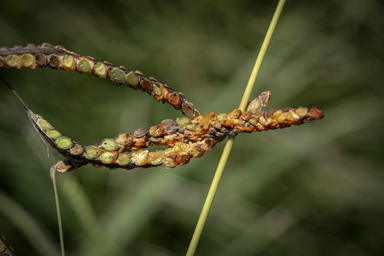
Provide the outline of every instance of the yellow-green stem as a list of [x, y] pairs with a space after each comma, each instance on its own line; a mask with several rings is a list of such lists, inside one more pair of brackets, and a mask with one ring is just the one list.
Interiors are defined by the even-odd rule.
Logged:
[[59, 233], [60, 238], [61, 254], [63, 256], [65, 256], [64, 242], [62, 225], [60, 209], [58, 194], [57, 189], [55, 171], [51, 171], [51, 177], [53, 184], [55, 198], [58, 221]]
[[[225, 146], [221, 157], [214, 177], [207, 196], [201, 213], [198, 221], [186, 255], [189, 256], [193, 256], [194, 254], [200, 237], [208, 214], [224, 169], [231, 150], [236, 136], [229, 136]], [[253, 69], [242, 99], [240, 104], [239, 109], [243, 111], [246, 109], [250, 96], [258, 74], [264, 57], [277, 23], [286, 0], [280, 0], [275, 12], [261, 48]]]

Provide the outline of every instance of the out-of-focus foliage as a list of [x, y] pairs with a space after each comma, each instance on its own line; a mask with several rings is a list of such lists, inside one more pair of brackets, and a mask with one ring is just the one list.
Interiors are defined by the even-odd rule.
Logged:
[[[324, 120], [292, 128], [255, 134], [242, 134], [237, 138], [195, 255], [384, 255], [384, 230], [383, 115], [383, 21], [384, 5], [379, 1], [340, 0], [318, 1], [287, 1], [264, 62], [255, 88], [254, 97], [264, 90], [272, 90], [272, 98], [267, 108], [314, 106], [324, 110]], [[142, 72], [184, 93], [202, 113], [231, 111], [238, 105], [277, 1], [122, 1], [3, 1], [0, 5], [0, 47], [46, 42], [62, 45], [70, 50]], [[61, 202], [66, 248], [69, 255], [181, 255], [185, 254], [223, 147], [219, 145], [199, 159], [192, 159], [188, 165], [169, 170], [162, 168], [111, 171], [90, 166], [57, 177]], [[0, 73], [18, 92], [33, 111], [42, 115], [60, 131], [84, 144], [93, 144], [122, 132], [130, 132], [139, 127], [149, 127], [166, 118], [174, 118], [181, 115], [169, 106], [157, 102], [147, 95], [94, 77], [47, 69], [33, 70], [7, 70]], [[48, 157], [45, 145], [33, 129], [21, 105], [5, 86], [0, 86], [0, 230], [18, 255], [59, 255], [58, 233], [52, 185], [49, 176], [49, 168], [61, 157], [51, 150]]]

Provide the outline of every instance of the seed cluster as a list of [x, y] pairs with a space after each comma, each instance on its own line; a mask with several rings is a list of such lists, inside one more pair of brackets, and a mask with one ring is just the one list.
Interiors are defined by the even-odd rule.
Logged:
[[158, 101], [167, 102], [176, 109], [180, 109], [182, 113], [190, 117], [194, 117], [200, 115], [199, 111], [195, 108], [193, 104], [187, 100], [183, 94], [173, 91], [168, 85], [158, 82], [155, 78], [151, 77], [147, 78], [139, 71], [131, 71], [122, 66], [117, 67], [106, 61], [102, 62], [98, 61], [92, 57], [86, 57], [70, 51], [61, 46], [55, 46], [49, 43], [45, 43], [41, 45], [28, 44], [26, 47], [16, 46], [12, 48], [0, 47], [0, 68], [18, 68], [16, 69], [27, 68], [35, 69], [38, 67], [50, 67], [54, 69], [62, 70], [72, 72], [77, 72], [81, 74], [91, 74], [100, 78], [108, 79], [112, 81], [129, 87], [135, 90], [141, 90], [146, 92]]
[[[201, 115], [193, 119], [185, 117], [174, 120], [167, 119], [149, 129], [139, 128], [132, 133], [123, 133], [114, 138], [105, 139], [96, 145], [84, 146], [63, 135], [39, 115], [35, 115], [36, 124], [46, 140], [63, 155], [71, 159], [57, 164], [57, 171], [62, 172], [73, 170], [89, 162], [97, 167], [104, 166], [111, 168], [117, 168], [132, 169], [138, 167], [150, 167], [162, 165], [168, 168], [173, 168], [179, 165], [187, 164], [191, 158], [200, 157], [208, 150], [214, 147], [221, 137], [228, 135], [236, 135], [243, 132], [257, 132], [287, 127], [322, 118], [322, 112], [316, 108], [309, 109], [301, 107], [296, 109], [292, 108], [264, 111], [243, 111], [236, 109], [229, 113], [218, 113], [210, 112], [206, 116]], [[144, 149], [149, 146], [161, 146], [168, 146], [168, 148], [151, 152]]]
[[[200, 157], [208, 150], [212, 148], [226, 136], [241, 133], [259, 132], [287, 127], [313, 121], [324, 117], [322, 111], [314, 107], [310, 109], [303, 107], [264, 111], [260, 110], [269, 102], [271, 92], [263, 92], [257, 98], [250, 102], [246, 112], [236, 109], [229, 113], [218, 113], [211, 112], [206, 115], [202, 115], [194, 108], [193, 104], [187, 101], [184, 95], [179, 94], [152, 78], [147, 78], [137, 71], [130, 71], [123, 67], [118, 68], [107, 62], [99, 62], [90, 57], [85, 57], [69, 51], [60, 46], [54, 46], [47, 43], [40, 46], [30, 45], [26, 47], [0, 48], [0, 68], [8, 67], [19, 68], [25, 67], [32, 68], [48, 66], [57, 69], [91, 74], [127, 85], [135, 89], [140, 89], [149, 92], [155, 99], [166, 101], [177, 109], [181, 108], [182, 112], [190, 117], [182, 117], [175, 120], [167, 119], [158, 124], [147, 129], [141, 127], [131, 133], [123, 133], [114, 138], [108, 138], [97, 144], [89, 146], [84, 146], [63, 135], [41, 116], [33, 113], [12, 88], [8, 85], [23, 104], [35, 128], [51, 146], [59, 151], [66, 159], [57, 163], [50, 171], [65, 172], [73, 170], [89, 163], [97, 167], [102, 167], [132, 169], [138, 167], [145, 167], [163, 166], [171, 168], [188, 163], [191, 158]], [[166, 146], [167, 148], [155, 151], [145, 150], [149, 146]]]

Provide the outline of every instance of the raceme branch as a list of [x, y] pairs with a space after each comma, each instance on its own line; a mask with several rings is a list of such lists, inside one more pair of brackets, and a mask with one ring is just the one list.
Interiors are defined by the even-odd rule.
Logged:
[[[133, 169], [137, 167], [146, 167], [163, 166], [171, 168], [188, 163], [191, 158], [200, 157], [208, 150], [212, 148], [226, 136], [277, 129], [309, 122], [323, 118], [323, 112], [315, 107], [310, 109], [303, 107], [264, 111], [260, 110], [269, 102], [271, 93], [267, 91], [262, 93], [255, 99], [249, 103], [247, 110], [243, 112], [237, 109], [229, 113], [218, 113], [211, 112], [203, 116], [183, 94], [175, 92], [168, 86], [151, 77], [147, 78], [140, 71], [131, 71], [124, 67], [117, 67], [108, 62], [100, 62], [91, 57], [85, 57], [67, 50], [61, 46], [55, 46], [45, 43], [38, 46], [29, 44], [25, 47], [17, 46], [10, 48], [0, 47], [0, 68], [29, 68], [46, 67], [73, 72], [92, 74], [98, 77], [105, 78], [117, 83], [122, 84], [134, 89], [145, 91], [158, 101], [167, 102], [176, 109], [180, 109], [187, 117], [182, 117], [175, 120], [167, 119], [156, 125], [149, 128], [139, 128], [132, 133], [123, 133], [114, 138], [108, 138], [95, 145], [84, 146], [63, 135], [41, 116], [33, 113], [14, 90], [6, 83], [23, 104], [33, 125], [49, 145], [57, 150], [66, 158], [52, 167], [51, 172], [65, 172], [73, 170], [89, 163], [97, 167]], [[168, 148], [151, 152], [144, 149], [149, 146], [161, 146]]]

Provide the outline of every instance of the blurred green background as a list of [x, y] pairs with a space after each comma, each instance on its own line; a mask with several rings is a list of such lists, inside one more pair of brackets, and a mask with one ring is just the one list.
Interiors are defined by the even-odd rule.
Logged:
[[[195, 255], [384, 255], [384, 238], [383, 107], [384, 4], [377, 0], [292, 1], [288, 0], [270, 45], [254, 90], [253, 99], [263, 90], [272, 90], [272, 98], [266, 109], [304, 106], [321, 108], [326, 115], [323, 120], [282, 130], [238, 135]], [[202, 113], [231, 111], [238, 106], [255, 60], [278, 1], [202, 1], [123, 1], [0, 1], [1, 47], [47, 42], [63, 46], [72, 51], [140, 71], [184, 93]], [[161, 167], [128, 171], [86, 166], [74, 172], [57, 175], [67, 255], [185, 255], [224, 145], [223, 142], [199, 159], [192, 159], [188, 165], [169, 170]], [[140, 127], [151, 127], [166, 118], [176, 118], [182, 114], [170, 106], [156, 102], [146, 94], [98, 78], [47, 69], [0, 70], [0, 74], [14, 87], [33, 111], [42, 115], [64, 134], [86, 145], [94, 144], [123, 132], [131, 132]], [[0, 85], [0, 232], [6, 236], [18, 255], [59, 255], [58, 228], [52, 184], [49, 175], [49, 169], [60, 157], [55, 151], [47, 149], [31, 125], [21, 105], [5, 85]]]

